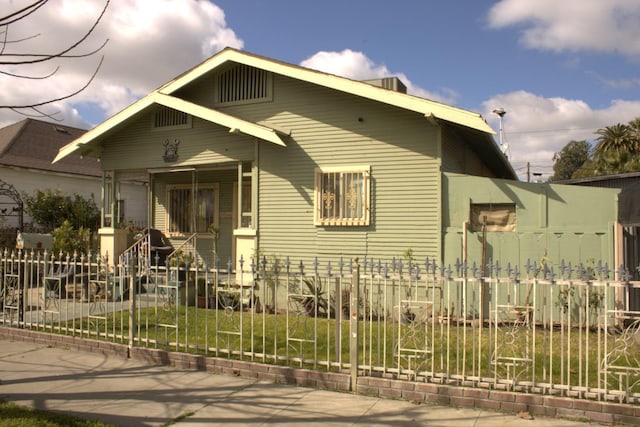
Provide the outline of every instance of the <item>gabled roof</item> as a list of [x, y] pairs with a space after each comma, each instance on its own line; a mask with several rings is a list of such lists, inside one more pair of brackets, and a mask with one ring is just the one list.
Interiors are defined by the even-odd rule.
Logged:
[[65, 173], [101, 177], [102, 173], [98, 161], [94, 158], [82, 158], [77, 155], [70, 156], [55, 164], [51, 162], [62, 147], [84, 134], [86, 130], [58, 124], [28, 118], [0, 129], [0, 165], [21, 168], [60, 173]]
[[[242, 64], [358, 96], [419, 113], [430, 119], [435, 119], [468, 128], [484, 135], [485, 142], [495, 146], [492, 135], [495, 133], [480, 114], [472, 112], [433, 101], [378, 87], [368, 83], [349, 79], [282, 62], [231, 48], [227, 48], [157, 89], [148, 95], [99, 125], [61, 150], [54, 161], [57, 161], [76, 151], [89, 153], [93, 145], [101, 141], [129, 119], [147, 109], [153, 104], [161, 104], [210, 121], [279, 145], [285, 145], [281, 136], [276, 130], [221, 113], [216, 110], [194, 104], [172, 96], [177, 91], [210, 72], [228, 63]], [[496, 161], [516, 176], [507, 160], [502, 157]], [[499, 153], [496, 147], [491, 147], [490, 151]]]
[[282, 62], [231, 48], [227, 48], [158, 89], [159, 92], [171, 94], [198, 78], [225, 63], [232, 62], [243, 64], [330, 88], [424, 114], [427, 117], [433, 117], [465, 126], [491, 134], [495, 133], [479, 114], [422, 98], [388, 90], [365, 82], [352, 80], [342, 77]]
[[244, 133], [278, 145], [285, 146], [282, 135], [273, 129], [254, 123], [175, 97], [155, 91], [115, 115], [61, 149], [54, 160], [56, 162], [74, 152], [81, 151], [83, 146], [99, 141], [115, 130], [127, 120], [144, 111], [153, 104], [162, 105], [229, 128], [230, 131]]

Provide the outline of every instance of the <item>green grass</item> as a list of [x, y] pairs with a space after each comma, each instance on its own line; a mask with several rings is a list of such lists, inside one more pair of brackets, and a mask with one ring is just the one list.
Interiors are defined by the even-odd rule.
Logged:
[[[361, 364], [388, 370], [411, 370], [488, 378], [504, 378], [575, 386], [604, 387], [603, 378], [597, 376], [601, 356], [598, 352], [598, 333], [588, 329], [554, 330], [539, 328], [532, 330], [528, 328], [500, 328], [498, 338], [485, 326], [481, 328], [462, 323], [447, 325], [426, 323], [415, 322], [412, 326], [388, 321], [360, 321], [359, 360]], [[316, 318], [305, 316], [290, 316], [288, 325], [284, 315], [232, 311], [199, 309], [194, 307], [174, 306], [169, 309], [141, 308], [137, 311], [136, 334], [140, 341], [137, 345], [214, 356], [323, 370], [340, 370], [339, 365], [349, 363], [349, 320], [342, 320], [339, 344], [336, 338], [336, 320], [332, 318]], [[90, 326], [95, 331], [117, 332], [110, 340], [126, 343], [129, 332], [129, 320], [126, 312], [109, 316], [106, 320], [78, 319], [69, 327]], [[398, 341], [411, 342], [410, 348], [429, 348], [430, 352], [426, 355], [417, 351], [418, 357], [398, 356]], [[500, 354], [504, 363], [497, 366], [492, 363], [492, 353], [495, 343], [502, 344]], [[635, 354], [640, 353], [640, 342], [626, 350]], [[608, 378], [609, 387], [617, 388], [619, 378]], [[177, 323], [178, 328], [174, 329], [165, 326]], [[526, 347], [525, 362], [520, 359]], [[84, 335], [94, 339], [97, 335]]]
[[83, 419], [64, 414], [57, 413], [29, 408], [12, 403], [0, 401], [0, 424], [4, 427], [115, 427], [111, 424], [106, 424], [100, 421]]

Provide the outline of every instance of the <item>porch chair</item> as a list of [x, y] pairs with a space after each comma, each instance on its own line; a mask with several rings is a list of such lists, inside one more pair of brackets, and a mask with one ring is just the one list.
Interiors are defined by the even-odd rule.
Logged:
[[156, 261], [156, 255], [158, 258], [158, 266], [164, 266], [168, 255], [173, 252], [173, 247], [169, 241], [165, 237], [161, 231], [157, 229], [150, 228], [148, 231], [150, 242], [149, 254], [150, 256], [150, 264], [155, 267]]

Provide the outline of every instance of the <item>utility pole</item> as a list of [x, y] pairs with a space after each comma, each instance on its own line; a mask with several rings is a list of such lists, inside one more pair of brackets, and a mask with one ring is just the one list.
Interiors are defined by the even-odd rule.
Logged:
[[527, 162], [526, 172], [527, 176], [527, 182], [530, 182], [530, 162]]

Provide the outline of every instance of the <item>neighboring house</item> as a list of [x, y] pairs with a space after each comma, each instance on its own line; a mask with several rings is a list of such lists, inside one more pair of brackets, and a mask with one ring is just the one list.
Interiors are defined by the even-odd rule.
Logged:
[[[55, 163], [51, 163], [61, 147], [82, 136], [87, 131], [55, 123], [51, 123], [29, 118], [0, 129], [0, 212], [5, 227], [21, 227], [18, 212], [19, 201], [15, 199], [23, 194], [33, 195], [36, 190], [57, 189], [68, 195], [79, 195], [85, 198], [94, 198], [97, 205], [101, 205], [101, 196], [103, 185], [103, 174], [97, 159], [73, 155]], [[142, 226], [146, 224], [146, 186], [129, 181], [122, 184], [119, 195], [122, 222], [130, 220]], [[22, 221], [25, 225], [32, 221], [25, 213]]]
[[[387, 259], [411, 254], [414, 259], [453, 262], [467, 254], [467, 233], [476, 237], [480, 230], [462, 225], [472, 220], [474, 208], [481, 219], [494, 210], [496, 202], [507, 211], [508, 225], [499, 233], [515, 232], [522, 222], [528, 231], [546, 235], [555, 231], [548, 229], [546, 201], [551, 200], [566, 219], [572, 190], [550, 191], [541, 184], [518, 183], [514, 170], [495, 142], [492, 130], [479, 114], [406, 94], [397, 78], [359, 82], [231, 49], [226, 49], [158, 89], [81, 136], [58, 152], [57, 162], [73, 154], [98, 157], [108, 182], [118, 182], [120, 175], [146, 172], [150, 193], [149, 217], [152, 226], [162, 231], [177, 248], [189, 241], [210, 266], [215, 252], [223, 264], [230, 258], [234, 265], [255, 255], [290, 257], [295, 269], [301, 260], [348, 258]], [[586, 216], [570, 230], [584, 228], [590, 233], [604, 233], [609, 245], [614, 241], [608, 223], [615, 220], [615, 208], [607, 209], [600, 215]], [[594, 189], [589, 195], [598, 209], [615, 199], [615, 191]], [[505, 253], [501, 261], [522, 262], [521, 252]], [[575, 258], [580, 243], [568, 240], [567, 254]], [[539, 259], [547, 254], [545, 247], [537, 247], [530, 256]], [[106, 207], [105, 218], [109, 218], [116, 206]], [[504, 215], [498, 214], [487, 221], [504, 221]], [[611, 250], [597, 254], [610, 259]]]

